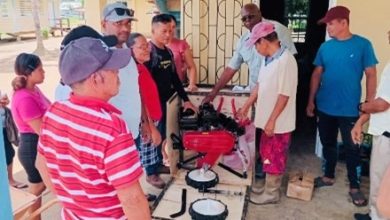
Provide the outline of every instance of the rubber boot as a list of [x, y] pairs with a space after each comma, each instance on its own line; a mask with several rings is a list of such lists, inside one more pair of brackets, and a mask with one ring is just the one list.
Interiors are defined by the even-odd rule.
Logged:
[[268, 174], [267, 172], [266, 176], [264, 190], [261, 194], [251, 193], [250, 200], [251, 203], [258, 205], [270, 204], [279, 202], [280, 198], [280, 189], [283, 175], [276, 175]]
[[253, 183], [251, 187], [251, 192], [257, 194], [262, 194], [264, 192], [265, 186], [265, 179], [261, 179], [261, 180], [256, 179]]
[[263, 165], [261, 161], [260, 160], [260, 159], [255, 162], [256, 163], [255, 168], [255, 175], [256, 179], [264, 179], [266, 174], [265, 173], [263, 170]]

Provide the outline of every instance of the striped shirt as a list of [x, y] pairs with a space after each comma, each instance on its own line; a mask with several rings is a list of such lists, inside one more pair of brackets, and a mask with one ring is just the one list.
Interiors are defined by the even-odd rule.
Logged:
[[127, 187], [138, 181], [142, 174], [142, 170], [137, 151], [132, 137], [124, 121], [119, 117], [120, 111], [108, 103], [99, 100], [77, 96], [72, 94], [69, 100], [54, 103], [45, 115], [43, 119], [38, 147], [39, 152], [46, 160], [50, 177], [57, 196], [63, 206], [62, 219], [126, 219], [115, 189]]

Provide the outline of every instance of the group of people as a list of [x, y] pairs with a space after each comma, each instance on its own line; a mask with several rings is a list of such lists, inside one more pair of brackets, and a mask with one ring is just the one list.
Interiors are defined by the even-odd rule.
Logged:
[[[52, 104], [36, 85], [43, 82], [45, 73], [41, 59], [33, 54], [22, 53], [16, 58], [15, 65], [16, 78], [12, 82], [14, 93], [12, 97], [11, 111], [20, 134], [18, 156], [27, 174], [31, 193], [39, 196], [47, 187], [57, 196], [63, 208], [61, 213], [62, 219], [147, 219], [151, 218], [147, 200], [152, 200], [153, 195], [145, 195], [138, 181], [144, 170], [148, 183], [162, 190], [166, 184], [159, 174], [169, 172], [169, 167], [164, 166], [164, 144], [166, 137], [166, 103], [176, 91], [182, 101], [184, 109], [197, 110], [188, 97], [183, 85], [188, 80], [188, 91], [196, 90], [196, 68], [187, 42], [174, 37], [176, 21], [172, 15], [160, 14], [153, 17], [150, 42], [141, 33], [131, 33], [132, 22], [136, 20], [133, 10], [121, 3], [112, 3], [105, 6], [102, 15], [103, 36], [88, 26], [75, 27], [62, 41], [59, 65], [61, 81], [56, 90], [56, 101]], [[307, 111], [308, 116], [314, 116], [315, 106], [318, 113], [318, 125], [321, 142], [324, 147], [325, 174], [315, 179], [315, 187], [332, 186], [335, 181], [335, 168], [337, 160], [337, 135], [339, 129], [346, 149], [348, 177], [350, 184], [349, 195], [356, 206], [367, 206], [367, 200], [360, 190], [360, 181], [357, 174], [362, 127], [372, 113], [369, 131], [374, 137], [371, 167], [370, 214], [355, 214], [356, 219], [386, 219], [383, 215], [389, 215], [388, 207], [382, 205], [390, 191], [385, 187], [379, 188], [390, 160], [389, 91], [386, 85], [390, 68], [385, 68], [380, 85], [376, 91], [376, 59], [372, 45], [367, 39], [351, 33], [349, 29], [349, 10], [341, 5], [330, 9], [320, 23], [327, 25], [327, 31], [332, 39], [322, 44], [314, 61], [315, 68], [312, 75]], [[240, 38], [233, 56], [216, 85], [202, 103], [211, 102], [244, 63], [249, 66], [249, 82], [250, 96], [236, 114], [239, 119], [246, 119], [250, 107], [255, 104], [256, 145], [259, 152], [259, 169], [265, 173], [265, 182], [263, 186], [254, 185], [251, 189], [250, 202], [257, 205], [276, 203], [280, 200], [280, 190], [288, 156], [291, 135], [295, 128], [298, 67], [294, 56], [297, 52], [287, 28], [278, 22], [262, 18], [259, 7], [254, 4], [245, 4], [241, 11], [242, 23], [249, 31]], [[366, 76], [366, 102], [360, 103], [363, 71]], [[42, 201], [38, 199], [30, 211], [39, 208]], [[10, 184], [14, 186], [25, 187], [14, 181], [11, 177]], [[1, 108], [10, 101], [1, 99]]]
[[[184, 86], [188, 79], [188, 90], [196, 90], [196, 69], [188, 43], [173, 36], [176, 22], [173, 16], [166, 14], [155, 15], [152, 21], [152, 39], [148, 42], [142, 34], [131, 32], [131, 23], [135, 21], [134, 12], [122, 3], [112, 3], [105, 6], [102, 15], [103, 36], [88, 26], [81, 26], [72, 30], [62, 41], [59, 68], [61, 80], [55, 92], [56, 101], [52, 104], [37, 87], [43, 81], [45, 72], [40, 58], [33, 54], [21, 53], [15, 61], [15, 72], [17, 76], [12, 82], [14, 90], [11, 109], [20, 134], [19, 158], [27, 174], [30, 185], [30, 192], [39, 196], [47, 187], [56, 194], [63, 207], [61, 215], [66, 219], [81, 219], [93, 217], [120, 219], [150, 219], [150, 213], [147, 201], [155, 199], [154, 195], [144, 195], [138, 180], [145, 169], [147, 182], [161, 190], [165, 185], [160, 173], [169, 173], [169, 167], [163, 165], [163, 156], [166, 127], [166, 102], [176, 91], [183, 102], [184, 109], [197, 110], [187, 96]], [[42, 201], [38, 199], [30, 211], [37, 209]]]
[[[386, 86], [389, 67], [385, 68], [380, 85], [377, 90], [376, 64], [378, 63], [371, 42], [364, 37], [351, 33], [349, 26], [349, 9], [343, 6], [337, 6], [330, 9], [322, 19], [318, 21], [319, 25], [326, 24], [327, 31], [331, 39], [322, 44], [313, 63], [315, 67], [311, 77], [310, 90], [306, 112], [309, 117], [318, 116], [318, 128], [320, 140], [323, 146], [323, 152], [325, 164], [324, 175], [316, 178], [314, 184], [316, 188], [331, 186], [335, 183], [335, 169], [337, 161], [337, 138], [340, 131], [346, 154], [346, 161], [349, 184], [349, 194], [353, 204], [359, 207], [368, 205], [368, 201], [360, 189], [360, 179], [357, 172], [360, 165], [360, 147], [362, 132], [362, 125], [367, 121], [371, 114], [369, 133], [374, 136], [370, 170], [370, 193], [369, 197], [370, 213], [365, 214], [357, 213], [353, 216], [358, 220], [373, 219], [389, 219], [389, 208], [385, 204], [389, 192], [384, 185], [390, 181], [384, 178], [385, 172], [390, 167], [389, 152], [390, 124], [389, 111], [390, 103], [388, 99], [389, 91]], [[290, 44], [291, 38], [285, 28], [279, 23], [263, 19], [257, 6], [253, 4], [246, 4], [241, 11], [242, 20], [250, 32], [241, 37], [232, 58], [220, 79], [203, 102], [212, 101], [220, 89], [224, 87], [244, 62], [248, 65], [251, 95], [239, 111], [238, 116], [242, 118], [247, 117], [249, 108], [256, 102], [256, 106], [254, 123], [257, 129], [256, 134], [260, 161], [262, 166], [256, 166], [256, 175], [262, 171], [266, 174], [264, 184], [251, 186], [250, 202], [256, 204], [266, 204], [278, 202], [280, 197], [279, 192], [282, 177], [286, 169], [286, 163], [291, 136], [291, 132], [295, 129], [295, 104], [297, 81], [297, 65], [293, 56], [296, 52], [295, 48]], [[360, 103], [362, 91], [361, 82], [364, 72], [366, 79], [366, 102]], [[316, 108], [318, 114], [313, 114]]]

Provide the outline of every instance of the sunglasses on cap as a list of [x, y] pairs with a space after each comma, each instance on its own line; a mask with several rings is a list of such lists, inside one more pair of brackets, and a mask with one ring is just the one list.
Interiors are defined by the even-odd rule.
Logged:
[[125, 8], [115, 8], [113, 9], [108, 13], [106, 17], [109, 15], [114, 11], [115, 11], [118, 16], [121, 16], [126, 15], [132, 17], [134, 16], [134, 10]]
[[241, 19], [242, 22], [246, 22], [245, 21], [253, 19], [255, 16], [256, 15], [245, 15], [247, 16], [243, 16]]

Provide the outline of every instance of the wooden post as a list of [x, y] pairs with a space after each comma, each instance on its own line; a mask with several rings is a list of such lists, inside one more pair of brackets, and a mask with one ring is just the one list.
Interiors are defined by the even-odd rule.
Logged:
[[63, 35], [63, 29], [62, 18], [58, 19], [60, 20], [59, 24], [61, 35], [62, 37]]

